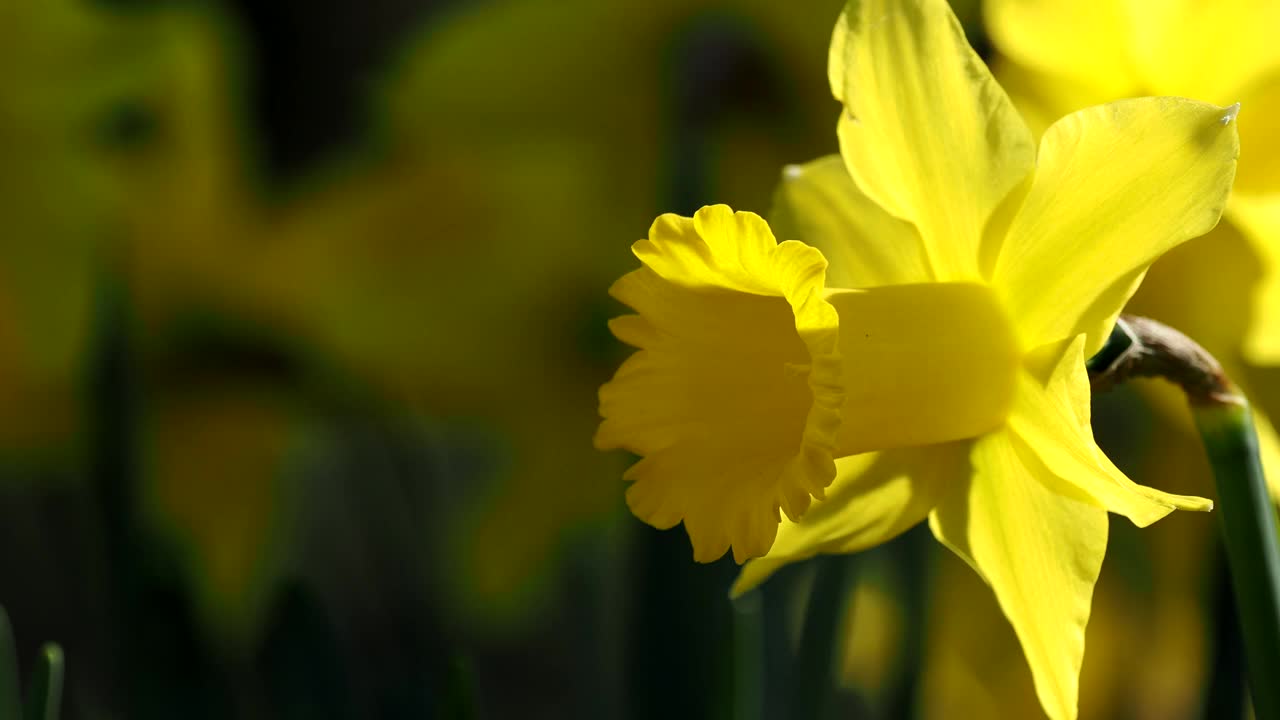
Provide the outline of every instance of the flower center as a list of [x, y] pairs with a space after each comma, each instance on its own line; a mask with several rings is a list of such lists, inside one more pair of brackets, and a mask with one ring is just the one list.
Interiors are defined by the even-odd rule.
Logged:
[[836, 457], [889, 448], [930, 444], [977, 436], [1003, 425], [1010, 405], [1021, 355], [1014, 330], [993, 290], [984, 285], [969, 283], [934, 283], [888, 286], [862, 290], [828, 290], [826, 298], [839, 314], [839, 346], [845, 395], [836, 442]]

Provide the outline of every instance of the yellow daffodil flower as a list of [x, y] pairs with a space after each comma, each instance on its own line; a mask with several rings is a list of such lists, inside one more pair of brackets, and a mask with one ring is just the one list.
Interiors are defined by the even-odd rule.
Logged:
[[633, 248], [643, 267], [619, 279], [611, 293], [638, 312], [610, 324], [617, 337], [639, 349], [601, 390], [597, 447], [626, 449], [643, 457], [627, 472], [629, 505], [639, 518], [662, 529], [684, 522], [698, 560], [712, 561], [730, 549], [746, 565], [734, 591], [745, 592], [782, 565], [821, 552], [853, 552], [885, 541], [928, 517], [932, 532], [990, 584], [1029, 661], [1041, 703], [1052, 718], [1073, 718], [1091, 594], [1105, 553], [1108, 509], [1144, 527], [1177, 509], [1208, 510], [1211, 502], [1136, 485], [1110, 463], [1093, 441], [1085, 359], [1097, 351], [1149, 265], [1164, 251], [1215, 226], [1231, 186], [1238, 149], [1234, 108], [1175, 98], [1132, 99], [1075, 113], [1050, 126], [1038, 145], [941, 0], [870, 0], [848, 3], [832, 37], [829, 71], [833, 93], [844, 105], [838, 131], [842, 154], [786, 171], [775, 218], [797, 241], [778, 242], [762, 218], [719, 206], [703, 208], [692, 219], [663, 215]]

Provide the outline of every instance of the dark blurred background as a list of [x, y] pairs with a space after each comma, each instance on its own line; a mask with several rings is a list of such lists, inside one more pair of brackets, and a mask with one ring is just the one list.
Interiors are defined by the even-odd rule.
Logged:
[[[734, 564], [694, 565], [684, 531], [655, 532], [625, 512], [621, 474], [629, 459], [594, 452], [595, 391], [627, 352], [608, 335], [608, 285], [634, 264], [627, 248], [658, 214], [719, 202], [764, 214], [782, 166], [834, 152], [837, 106], [828, 92], [824, 63], [839, 0], [782, 4], [763, 0], [376, 0], [173, 2], [138, 0], [0, 0], [0, 602], [11, 616], [24, 669], [43, 641], [58, 641], [69, 658], [64, 718], [787, 718], [786, 694], [799, 680], [791, 659], [813, 568], [793, 568], [735, 607], [726, 599]], [[837, 640], [842, 693], [830, 709], [832, 717], [1039, 717], [1024, 659], [982, 582], [920, 529], [846, 563], [851, 591]], [[1222, 619], [1210, 557], [1182, 575], [1161, 572], [1160, 557], [1186, 552], [1117, 524], [1090, 631], [1082, 717], [1195, 717], [1212, 692], [1240, 697], [1240, 675]], [[1121, 466], [1138, 473], [1154, 421], [1133, 394], [1119, 396], [1099, 429]], [[972, 2], [957, 6], [975, 45], [987, 52]], [[1134, 642], [1174, 626], [1153, 649]]]

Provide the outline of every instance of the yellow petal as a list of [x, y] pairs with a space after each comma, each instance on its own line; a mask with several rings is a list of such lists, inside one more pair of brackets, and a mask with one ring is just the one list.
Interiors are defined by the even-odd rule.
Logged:
[[864, 194], [853, 181], [840, 155], [831, 155], [805, 164], [786, 167], [775, 195], [770, 223], [782, 237], [795, 238], [820, 249], [829, 261], [827, 280], [830, 286], [848, 288], [927, 282], [933, 279], [919, 234], [913, 225], [891, 215]]
[[1232, 198], [1229, 213], [1231, 219], [1250, 240], [1261, 265], [1261, 279], [1254, 291], [1252, 323], [1244, 340], [1243, 353], [1248, 361], [1263, 365], [1280, 364], [1280, 194], [1259, 197], [1237, 192]]
[[1062, 78], [1072, 82], [1094, 88], [1106, 99], [1136, 94], [1140, 81], [1133, 57], [1133, 32], [1125, 3], [1108, 0], [1081, 0], [1077, 2], [1064, 2], [1060, 0], [987, 0], [984, 4], [986, 27], [996, 49], [1016, 62], [1039, 73]]
[[1106, 511], [1081, 497], [1019, 449], [1010, 433], [994, 432], [979, 439], [972, 448], [973, 477], [946, 497], [930, 515], [930, 526], [937, 538], [969, 563], [987, 581], [1018, 636], [1030, 666], [1042, 707], [1053, 720], [1073, 720], [1077, 715], [1078, 678], [1084, 651], [1084, 632], [1089, 616], [1091, 595], [1105, 552], [1108, 529]]
[[837, 461], [837, 476], [825, 500], [818, 501], [800, 521], [782, 520], [777, 538], [768, 555], [745, 564], [730, 593], [735, 597], [754, 588], [783, 566], [823, 553], [854, 553], [886, 542], [923, 520], [945, 491], [964, 480], [968, 472], [968, 442], [952, 443], [858, 455]]
[[937, 280], [976, 280], [982, 275], [979, 260], [984, 230], [991, 215], [1033, 168], [1035, 152], [1032, 137], [1005, 94], [967, 42], [959, 24], [944, 0], [866, 0], [849, 2], [836, 27], [831, 45], [829, 73], [835, 95], [846, 105], [839, 124], [841, 150], [851, 175], [867, 195], [892, 214], [917, 225]]
[[649, 239], [637, 242], [633, 249], [645, 266], [619, 279], [611, 293], [640, 313], [612, 323], [617, 336], [641, 347], [599, 392], [602, 421], [596, 436], [597, 448], [622, 448], [644, 456], [624, 476], [633, 482], [626, 499], [636, 516], [661, 529], [684, 521], [698, 561], [714, 561], [732, 546], [737, 561], [764, 554], [773, 542], [780, 509], [797, 518], [834, 477], [833, 446], [841, 398], [835, 310], [823, 298], [825, 262], [817, 249], [792, 241], [778, 244], [761, 218], [718, 206], [701, 209], [693, 219], [667, 215], [654, 222]]
[[1028, 195], [1010, 227], [995, 267], [993, 283], [1005, 293], [1025, 346], [1029, 348], [1087, 333], [1086, 357], [1101, 347], [1115, 318], [1145, 270], [1161, 253], [1212, 228], [1221, 214], [1234, 173], [1238, 142], [1233, 121], [1236, 110], [1177, 98], [1148, 98], [1115, 102], [1074, 113], [1054, 124], [1042, 139], [1037, 169]]
[[1064, 347], [1060, 344], [1044, 349], [1054, 357], [1048, 379], [1044, 384], [1029, 373], [1022, 373], [1009, 419], [1009, 431], [1015, 445], [1026, 455], [1036, 457], [1051, 472], [1109, 510], [1126, 516], [1139, 527], [1147, 526], [1176, 509], [1206, 511], [1212, 509], [1212, 502], [1203, 498], [1166, 493], [1135, 483], [1117, 469], [1095, 443], [1090, 423], [1090, 387], [1083, 355], [1084, 336], [1080, 335]]

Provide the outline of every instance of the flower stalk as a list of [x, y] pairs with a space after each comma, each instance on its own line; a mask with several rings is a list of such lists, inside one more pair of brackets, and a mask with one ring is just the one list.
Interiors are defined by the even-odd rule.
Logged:
[[851, 563], [848, 557], [837, 555], [819, 557], [813, 560], [815, 575], [809, 595], [805, 619], [797, 651], [797, 662], [793, 675], [791, 710], [793, 718], [823, 718], [832, 701], [836, 679], [837, 639], [843, 637], [841, 623], [851, 581]]
[[1193, 414], [1208, 453], [1220, 500], [1220, 516], [1251, 679], [1250, 685], [1257, 719], [1280, 719], [1280, 687], [1271, 680], [1280, 675], [1280, 553], [1275, 516], [1259, 462], [1257, 438], [1248, 404], [1240, 397], [1237, 403], [1193, 405]]
[[763, 600], [757, 593], [733, 601], [734, 645], [733, 720], [762, 720], [767, 677], [764, 668], [765, 640]]
[[0, 720], [21, 720], [21, 696], [19, 688], [18, 669], [12, 629], [7, 613], [0, 607]]
[[58, 720], [60, 712], [64, 670], [63, 652], [57, 644], [47, 642], [42, 648], [31, 673], [24, 715], [15, 645], [11, 623], [6, 612], [0, 606], [0, 720]]
[[1200, 346], [1177, 331], [1146, 318], [1121, 317], [1106, 346], [1095, 358], [1112, 361], [1089, 366], [1093, 390], [1104, 390], [1133, 377], [1162, 377], [1179, 385], [1185, 393], [1206, 449], [1219, 497], [1219, 513], [1239, 622], [1242, 630], [1255, 714], [1259, 720], [1280, 719], [1280, 686], [1268, 680], [1280, 676], [1280, 534], [1260, 463], [1257, 437], [1248, 403], [1226, 376], [1219, 363]]
[[33, 671], [27, 701], [26, 720], [59, 720], [64, 671], [64, 660], [61, 648], [57, 644], [47, 643], [41, 649], [36, 667]]

